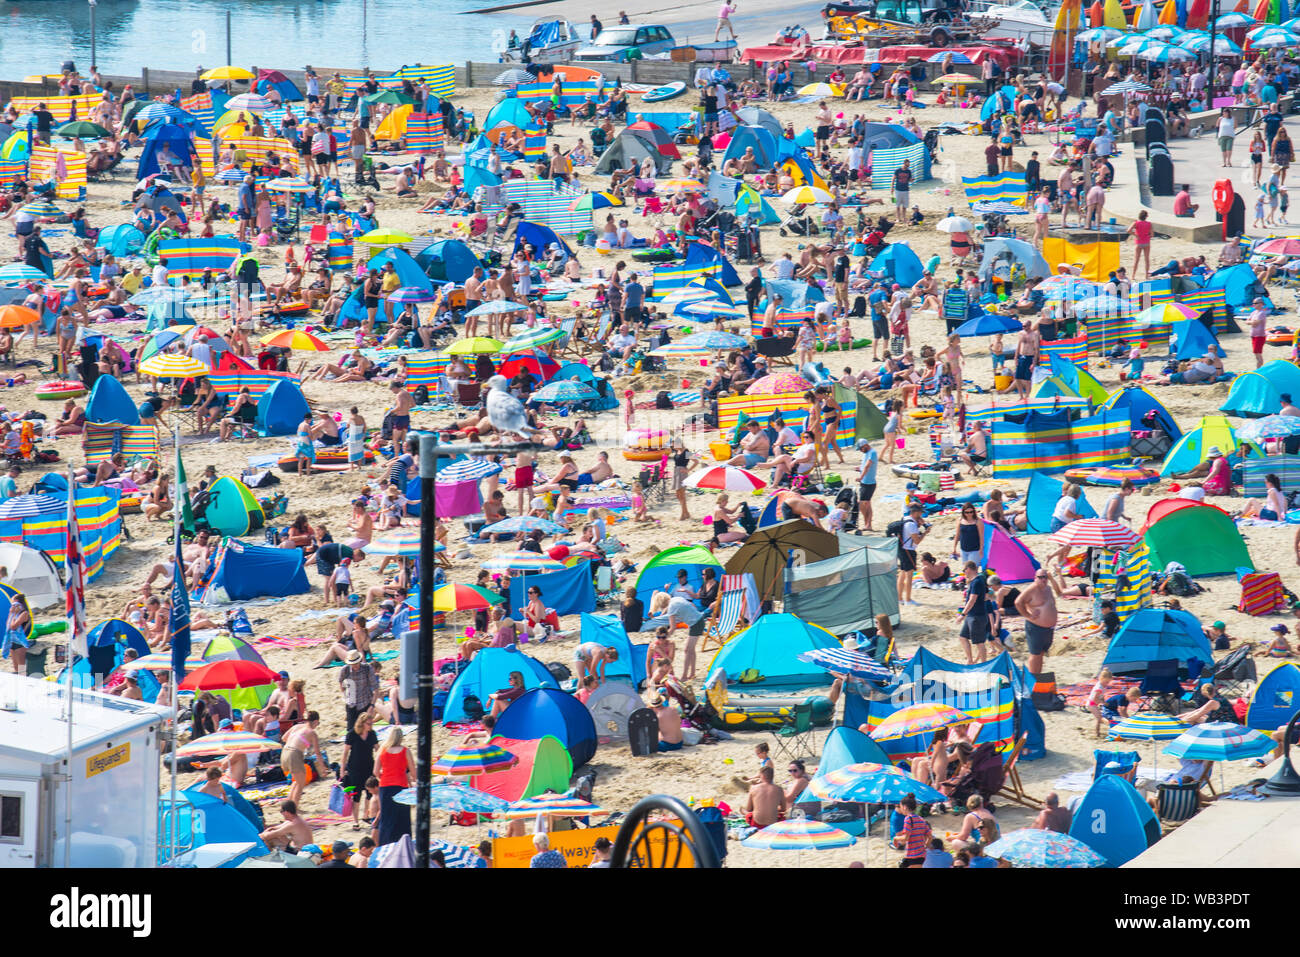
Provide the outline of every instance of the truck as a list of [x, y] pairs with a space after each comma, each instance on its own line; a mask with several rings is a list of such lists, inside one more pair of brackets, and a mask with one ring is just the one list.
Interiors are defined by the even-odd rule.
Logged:
[[73, 730], [70, 762], [67, 718], [68, 686], [4, 672], [0, 677], [0, 868], [63, 867], [66, 841], [72, 835], [67, 860], [71, 867], [150, 868], [158, 866], [158, 833], [162, 735], [169, 712], [154, 705], [73, 687]]

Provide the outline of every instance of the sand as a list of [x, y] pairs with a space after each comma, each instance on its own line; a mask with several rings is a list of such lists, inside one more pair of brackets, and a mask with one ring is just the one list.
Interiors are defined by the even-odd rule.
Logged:
[[[769, 740], [768, 733], [746, 732], [723, 744], [692, 747], [672, 755], [633, 759], [625, 747], [602, 746], [591, 765], [598, 773], [596, 800], [609, 811], [627, 811], [638, 798], [654, 792], [721, 801], [743, 808], [746, 787], [738, 779], [755, 774], [754, 744]], [[889, 239], [908, 243], [924, 260], [934, 253], [947, 258], [947, 240], [932, 225], [949, 208], [966, 206], [956, 172], [983, 169], [983, 139], [948, 135], [934, 180], [912, 191], [928, 221], [917, 227], [895, 227]], [[90, 621], [120, 614], [166, 547], [167, 526], [132, 515], [125, 520], [131, 536], [86, 594]], [[1041, 798], [1064, 773], [1092, 768], [1092, 748], [1106, 745], [1092, 735], [1092, 718], [1076, 707], [1045, 715], [1047, 758], [1020, 766], [1028, 792]], [[288, 518], [300, 512], [342, 537], [350, 511], [349, 501], [361, 484], [382, 474], [373, 468], [363, 474], [281, 475], [290, 500]], [[953, 624], [958, 593], [916, 589], [917, 607], [906, 607], [897, 640], [901, 656], [923, 645], [944, 656], [962, 660]], [[706, 534], [700, 520], [711, 512], [713, 495], [691, 495], [692, 521], [679, 521], [673, 500], [654, 510], [655, 525], [618, 524], [612, 531], [628, 545], [628, 555], [639, 564], [670, 544], [702, 541]], [[307, 706], [322, 713], [322, 739], [341, 741], [345, 728], [336, 670], [311, 671], [320, 649], [269, 649], [264, 652], [268, 665], [307, 679]], [[249, 609], [257, 634], [325, 636], [333, 630], [332, 619], [298, 620], [300, 614], [323, 607], [320, 577], [309, 567], [312, 593]], [[1204, 622], [1222, 618], [1235, 639], [1265, 640], [1269, 622], [1232, 611], [1239, 589], [1230, 577], [1207, 580], [1208, 592], [1182, 603]], [[210, 463], [223, 474], [238, 472], [249, 455], [289, 452], [290, 438], [217, 444], [203, 441], [184, 445], [185, 466], [193, 482]], [[1082, 639], [1077, 628], [1062, 628], [1046, 665], [1062, 684], [1093, 679], [1105, 648], [1100, 639]], [[312, 405], [341, 413], [355, 403], [373, 426], [379, 423], [389, 395], [384, 385], [308, 382], [304, 391]], [[864, 845], [814, 856], [750, 850], [730, 842], [730, 866], [842, 865], [864, 856]], [[1227, 386], [1157, 388], [1157, 393], [1186, 429], [1218, 406]], [[380, 224], [419, 236], [449, 229], [450, 219], [417, 214], [409, 201], [396, 202], [388, 182], [379, 203]], [[1247, 528], [1244, 535], [1259, 569], [1291, 568], [1293, 531], [1286, 528]], [[621, 409], [592, 421], [598, 441], [578, 454], [579, 466], [589, 467], [599, 449], [608, 450], [619, 474], [628, 479], [637, 467], [622, 461], [618, 446], [624, 429]], [[119, 177], [114, 184], [91, 184], [86, 208], [92, 225], [108, 226], [121, 221], [131, 179]], [[670, 376], [640, 376], [634, 383], [640, 401], [676, 381], [701, 381], [699, 365], [675, 360]], [[881, 467], [876, 529], [893, 518], [905, 492], [903, 481]], [[570, 661], [579, 623], [575, 616], [562, 621], [571, 637], [526, 649], [543, 661]], [[985, 340], [965, 340], [968, 374], [987, 387], [990, 376]], [[912, 323], [914, 346], [943, 343], [944, 326], [934, 314], [922, 314]], [[37, 402], [30, 385], [11, 388], [1, 401], [11, 410], [38, 408], [55, 416], [58, 404]], [[484, 828], [447, 827], [447, 814], [434, 812], [435, 837], [465, 844], [484, 835]], [[456, 559], [451, 580], [472, 582], [479, 562], [497, 549], [477, 545], [469, 559]], [[483, 115], [494, 103], [495, 90], [477, 89], [458, 94], [456, 103]], [[916, 113], [923, 126], [972, 118], [971, 112], [933, 107]], [[811, 122], [815, 104], [783, 104], [773, 111], [801, 128]], [[1163, 485], [1142, 490], [1127, 506], [1137, 526], [1149, 505], [1165, 493]], [[798, 238], [782, 239], [770, 228], [762, 236], [768, 261], [787, 250], [797, 254]], [[954, 517], [937, 517], [927, 547], [940, 553], [953, 534]], [[1171, 241], [1157, 241], [1155, 260], [1215, 250]], [[1228, 367], [1238, 372], [1253, 364], [1243, 336], [1230, 339]], [[329, 784], [309, 785], [302, 804], [309, 814], [325, 811]], [[1029, 823], [1032, 813], [1003, 804], [997, 809], [1004, 831]], [[377, 560], [369, 559], [354, 570], [355, 591], [377, 583]], [[869, 366], [869, 351], [834, 355], [831, 368]], [[262, 251], [265, 279], [279, 278], [282, 247]], [[929, 456], [924, 435], [910, 435], [900, 460]], [[318, 829], [320, 843], [337, 838], [354, 841], [362, 836], [344, 825]], [[83, 462], [76, 438], [53, 442], [65, 462]], [[872, 120], [903, 119], [898, 112], [873, 103], [858, 107]], [[585, 248], [579, 253], [585, 274], [613, 263]], [[446, 425], [447, 414], [420, 413], [413, 422], [416, 428]], [[656, 414], [656, 427], [675, 427], [691, 409]], [[1233, 764], [1226, 770], [1229, 785], [1256, 775], [1250, 768]], [[52, 341], [44, 338], [36, 352], [25, 342], [18, 354], [48, 359]], [[434, 755], [457, 742], [436, 724]], [[567, 150], [579, 130], [561, 124], [555, 139]], [[1093, 369], [1108, 389], [1118, 384], [1116, 367]], [[978, 488], [1025, 488], [1026, 482], [982, 480]], [[447, 631], [437, 635], [436, 657], [454, 652]], [[1034, 536], [1025, 540], [1041, 559], [1050, 551], [1047, 541]], [[452, 555], [459, 553], [464, 527], [451, 522]], [[1063, 614], [1083, 613], [1086, 603], [1063, 601]], [[707, 453], [708, 433], [690, 438], [692, 448]], [[936, 830], [957, 829], [959, 818], [935, 819]], [[44, 467], [25, 470], [20, 483], [27, 488]], [[881, 838], [872, 839], [872, 862], [882, 863]], [[855, 320], [854, 337], [868, 336], [869, 325]], [[1030, 136], [1028, 146], [1043, 151], [1047, 138]], [[1240, 509], [1241, 501], [1215, 500], [1227, 510]], [[331, 760], [341, 758], [341, 743], [329, 744]], [[582, 171], [584, 185], [597, 185], [589, 167]], [[387, 678], [395, 675], [395, 661], [382, 666]], [[66, 250], [69, 239], [60, 236], [51, 245]], [[778, 783], [786, 780], [784, 764], [778, 764]], [[268, 821], [278, 821], [278, 813], [269, 806]], [[128, 381], [133, 397], [144, 389]], [[630, 383], [615, 382], [618, 396]], [[1150, 745], [1135, 745], [1149, 758]], [[827, 731], [817, 734], [818, 751]], [[811, 772], [817, 757], [807, 754]]]

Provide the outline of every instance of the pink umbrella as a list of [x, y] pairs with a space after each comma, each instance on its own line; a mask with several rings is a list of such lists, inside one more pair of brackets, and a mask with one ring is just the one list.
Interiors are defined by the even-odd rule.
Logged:
[[714, 466], [703, 471], [694, 473], [685, 480], [685, 486], [694, 488], [744, 492], [751, 492], [765, 487], [767, 483], [751, 472], [743, 468], [728, 466]]
[[801, 375], [791, 372], [783, 372], [767, 375], [757, 380], [746, 389], [746, 395], [787, 393], [794, 392], [804, 393], [811, 388], [811, 383]]

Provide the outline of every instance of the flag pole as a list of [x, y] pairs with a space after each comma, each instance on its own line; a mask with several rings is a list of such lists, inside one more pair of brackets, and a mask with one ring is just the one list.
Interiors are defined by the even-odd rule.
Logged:
[[[67, 788], [64, 799], [65, 806], [64, 829], [64, 868], [70, 868], [72, 809], [73, 753], [74, 746], [73, 723], [73, 703], [75, 672], [73, 666], [77, 624], [77, 615], [74, 605], [73, 564], [69, 547], [65, 552], [65, 582], [67, 590], [67, 648], [66, 655], [67, 693], [66, 712], [67, 734]], [[75, 510], [75, 492], [77, 487], [74, 472], [69, 465], [68, 486], [67, 536], [77, 534]]]
[[[176, 755], [178, 732], [178, 687], [179, 683], [174, 666], [171, 681], [172, 716], [170, 740], [171, 776], [171, 795], [169, 821], [168, 852], [168, 861], [174, 861], [176, 850], [176, 819], [177, 759]], [[174, 446], [178, 468], [173, 489], [173, 532], [176, 550], [179, 556], [180, 550], [180, 537], [182, 529], [182, 497], [187, 491], [181, 487], [182, 479], [180, 469], [180, 428], [178, 420], [173, 428]], [[182, 571], [178, 562], [174, 572], [174, 576], [182, 576]]]
[[189, 657], [191, 648], [191, 618], [182, 551], [182, 536], [191, 517], [187, 479], [184, 469], [180, 441], [180, 425], [177, 421], [173, 427], [175, 466], [173, 497], [173, 576], [168, 627], [172, 657], [171, 801], [169, 836], [169, 861], [174, 859], [177, 845], [176, 830], [177, 745], [179, 712], [178, 707], [178, 688], [184, 678], [186, 661]]

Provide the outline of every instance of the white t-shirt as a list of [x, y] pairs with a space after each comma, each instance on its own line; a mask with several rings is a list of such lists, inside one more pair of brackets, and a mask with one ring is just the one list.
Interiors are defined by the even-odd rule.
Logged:
[[1061, 522], [1068, 522], [1072, 520], [1069, 516], [1071, 512], [1078, 512], [1075, 508], [1076, 500], [1068, 496], [1062, 495], [1054, 508], [1052, 517]]
[[916, 537], [920, 532], [920, 527], [915, 520], [909, 518], [904, 521], [902, 536], [903, 548], [909, 551], [915, 551], [917, 547]]
[[1232, 137], [1235, 133], [1235, 124], [1233, 119], [1229, 114], [1220, 118], [1217, 125], [1217, 136], [1222, 137]]
[[833, 318], [835, 310], [835, 303], [824, 299], [823, 301], [817, 303], [814, 309], [814, 318], [825, 321]]
[[783, 257], [774, 264], [774, 272], [777, 279], [786, 280], [793, 278], [796, 268], [792, 260]]

